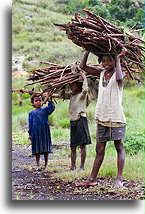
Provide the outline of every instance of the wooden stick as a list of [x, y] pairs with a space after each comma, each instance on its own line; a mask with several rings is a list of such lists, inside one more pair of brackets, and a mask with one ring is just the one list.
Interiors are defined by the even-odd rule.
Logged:
[[[12, 89], [12, 92], [25, 93], [29, 93], [30, 95], [34, 94], [47, 96], [49, 94], [45, 92], [35, 91], [30, 90], [18, 89]], [[61, 98], [61, 95], [57, 94], [53, 94], [52, 97], [57, 98]]]

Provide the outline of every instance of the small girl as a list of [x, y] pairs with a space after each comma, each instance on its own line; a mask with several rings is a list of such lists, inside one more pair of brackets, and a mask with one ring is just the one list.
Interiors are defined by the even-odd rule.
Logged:
[[29, 127], [28, 131], [29, 135], [29, 138], [27, 139], [31, 140], [32, 144], [32, 155], [36, 155], [37, 170], [39, 170], [40, 155], [44, 155], [45, 164], [45, 168], [47, 167], [48, 159], [48, 153], [52, 153], [53, 152], [52, 147], [52, 143], [51, 138], [50, 129], [48, 121], [48, 115], [53, 114], [51, 113], [55, 110], [55, 106], [53, 102], [51, 101], [48, 102], [48, 106], [44, 108], [41, 108], [44, 103], [42, 97], [34, 94], [31, 98], [31, 101], [32, 105], [35, 109], [29, 112], [28, 123]]

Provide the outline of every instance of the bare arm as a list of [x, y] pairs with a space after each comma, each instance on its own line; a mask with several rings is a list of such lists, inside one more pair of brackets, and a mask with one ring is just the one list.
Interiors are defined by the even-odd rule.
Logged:
[[89, 52], [86, 51], [83, 55], [80, 63], [80, 68], [85, 71], [94, 76], [98, 76], [99, 77], [100, 76], [100, 72], [103, 70], [100, 69], [95, 68], [97, 67], [92, 66], [88, 65], [90, 66], [86, 65], [86, 63], [88, 58]]
[[125, 50], [121, 51], [121, 52], [118, 56], [117, 54], [116, 61], [116, 80], [119, 84], [120, 86], [122, 83], [125, 75], [122, 71], [120, 60], [121, 56], [125, 54], [127, 52]]
[[81, 77], [82, 75], [83, 80], [82, 93], [84, 96], [87, 94], [88, 90], [88, 85], [86, 76], [84, 72], [80, 72]]

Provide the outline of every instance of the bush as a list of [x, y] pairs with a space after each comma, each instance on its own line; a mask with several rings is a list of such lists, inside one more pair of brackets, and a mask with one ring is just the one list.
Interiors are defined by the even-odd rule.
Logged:
[[140, 133], [136, 133], [135, 135], [134, 132], [131, 136], [131, 134], [127, 136], [126, 137], [124, 141], [124, 147], [127, 154], [133, 155], [137, 154], [141, 149], [142, 151], [144, 146], [145, 140], [145, 135]]
[[125, 13], [125, 9], [121, 8], [120, 6], [112, 5], [113, 6], [109, 6], [108, 8], [111, 16], [115, 18], [117, 20], [124, 21], [125, 23], [126, 18]]
[[95, 7], [89, 8], [89, 9], [96, 14], [104, 18], [105, 19], [110, 19], [111, 17], [110, 12], [107, 7], [102, 5], [101, 7], [97, 5], [93, 6]]
[[81, 0], [68, 0], [64, 5], [64, 7], [62, 7], [64, 13], [68, 13], [68, 14], [72, 13], [76, 13], [77, 12], [82, 13], [82, 9], [83, 9], [87, 6], [88, 2], [84, 0], [83, 1]]

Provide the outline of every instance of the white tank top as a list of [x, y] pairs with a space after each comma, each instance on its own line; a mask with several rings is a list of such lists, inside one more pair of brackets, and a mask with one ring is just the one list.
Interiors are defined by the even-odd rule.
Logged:
[[97, 103], [96, 110], [95, 118], [103, 122], [117, 122], [126, 123], [126, 120], [123, 112], [122, 103], [122, 88], [119, 88], [118, 83], [116, 80], [116, 72], [114, 72], [114, 73], [110, 79], [108, 84], [106, 85], [108, 86], [103, 87], [103, 78], [105, 71], [102, 71], [100, 76], [99, 87], [98, 99]]

